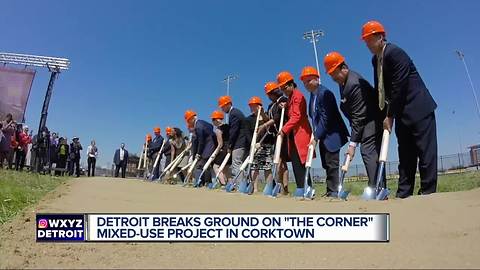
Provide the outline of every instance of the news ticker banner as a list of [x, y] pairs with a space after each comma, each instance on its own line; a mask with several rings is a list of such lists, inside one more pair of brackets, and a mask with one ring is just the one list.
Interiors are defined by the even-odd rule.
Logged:
[[386, 213], [379, 214], [36, 214], [36, 235], [37, 242], [389, 242], [390, 236], [390, 216]]

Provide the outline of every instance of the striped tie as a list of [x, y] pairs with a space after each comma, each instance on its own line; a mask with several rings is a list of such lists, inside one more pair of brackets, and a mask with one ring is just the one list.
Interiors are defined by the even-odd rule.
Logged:
[[383, 49], [382, 52], [380, 56], [377, 56], [377, 72], [378, 88], [379, 106], [380, 110], [383, 110], [385, 106], [385, 93], [383, 75]]

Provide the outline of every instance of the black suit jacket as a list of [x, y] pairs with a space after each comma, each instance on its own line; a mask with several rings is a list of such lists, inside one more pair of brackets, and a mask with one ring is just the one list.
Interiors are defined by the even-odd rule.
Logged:
[[[344, 86], [339, 86], [341, 99], [340, 108], [343, 113], [349, 121], [351, 128], [351, 141], [359, 143], [365, 138], [369, 137], [376, 133], [378, 125], [382, 123], [384, 117], [381, 113], [378, 104], [378, 94], [368, 81], [367, 81], [359, 74], [351, 70], [349, 72]], [[373, 121], [377, 123], [367, 125], [367, 124]]]
[[230, 137], [229, 138], [229, 149], [233, 150], [241, 148], [249, 148], [248, 141], [248, 132], [249, 134], [248, 122], [246, 118], [242, 112], [236, 108], [232, 108], [228, 115], [229, 115], [229, 123], [230, 128], [229, 133]]
[[[435, 110], [437, 106], [424, 83], [413, 62], [405, 51], [393, 44], [389, 43], [385, 46], [383, 62], [383, 76], [385, 92], [385, 97], [389, 104], [387, 108], [387, 115], [401, 121], [406, 125], [410, 125], [423, 119]], [[372, 61], [374, 69], [375, 89], [378, 89], [377, 70], [377, 57], [373, 56]]]

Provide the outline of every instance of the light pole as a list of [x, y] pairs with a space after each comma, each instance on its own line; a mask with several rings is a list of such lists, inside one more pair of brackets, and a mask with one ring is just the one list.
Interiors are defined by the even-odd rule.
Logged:
[[227, 84], [227, 96], [229, 96], [229, 92], [230, 84], [231, 81], [240, 78], [236, 75], [230, 74], [232, 75], [229, 75], [221, 81]]
[[317, 51], [316, 44], [319, 40], [319, 38], [324, 36], [326, 34], [321, 30], [311, 30], [309, 31], [304, 33], [303, 36], [303, 37], [305, 40], [309, 40], [313, 45], [315, 55], [316, 67], [318, 72], [320, 73], [318, 57]]
[[463, 53], [461, 51], [457, 50], [456, 51], [456, 52], [462, 62], [463, 62], [467, 76], [471, 86], [475, 101], [476, 105], [477, 113], [480, 120], [480, 108], [475, 88], [473, 83], [467, 66], [465, 61], [465, 57]]

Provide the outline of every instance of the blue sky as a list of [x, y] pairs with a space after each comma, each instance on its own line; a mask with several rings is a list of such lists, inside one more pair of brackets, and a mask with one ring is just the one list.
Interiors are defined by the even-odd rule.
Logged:
[[[476, 114], [473, 96], [462, 65], [454, 53], [455, 48], [464, 51], [475, 86], [480, 87], [480, 61], [478, 23], [479, 1], [219, 1], [1, 1], [1, 34], [0, 51], [63, 57], [71, 59], [71, 69], [61, 74], [56, 83], [47, 122], [50, 129], [55, 130], [68, 137], [79, 136], [86, 149], [91, 139], [96, 139], [100, 152], [99, 165], [110, 165], [114, 151], [122, 141], [131, 152], [139, 152], [143, 138], [156, 125], [160, 125], [163, 133], [166, 126], [178, 126], [184, 129], [183, 112], [187, 109], [195, 109], [201, 118], [207, 118], [216, 107], [216, 99], [225, 93], [227, 86], [220, 81], [231, 72], [240, 77], [231, 84], [231, 92], [235, 105], [246, 112], [248, 98], [256, 94], [267, 100], [262, 91], [265, 81], [274, 80], [278, 71], [289, 70], [298, 77], [302, 66], [315, 64], [312, 45], [302, 39], [302, 32], [313, 29], [323, 29], [326, 34], [318, 44], [320, 59], [330, 50], [337, 50], [345, 56], [350, 67], [372, 82], [373, 78], [369, 51], [359, 38], [362, 24], [375, 18], [385, 24], [389, 40], [406, 50], [413, 60], [437, 103], [437, 125], [439, 154], [457, 153], [460, 147], [480, 143], [480, 120]], [[32, 88], [26, 115], [27, 123], [36, 131], [49, 76], [45, 70], [39, 69]], [[338, 96], [338, 87], [322, 69], [322, 82]], [[397, 161], [396, 139], [392, 139], [389, 158]], [[355, 163], [361, 163], [357, 154]]]

